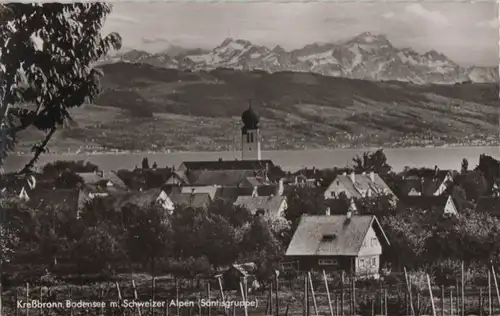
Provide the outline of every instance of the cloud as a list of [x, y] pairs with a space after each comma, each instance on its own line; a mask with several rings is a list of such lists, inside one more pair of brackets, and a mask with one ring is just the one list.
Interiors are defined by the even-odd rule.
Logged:
[[146, 44], [157, 43], [163, 43], [170, 44], [171, 42], [163, 38], [153, 37], [145, 37], [141, 39], [142, 43]]
[[447, 17], [440, 12], [438, 11], [429, 10], [425, 8], [419, 3], [413, 3], [406, 6], [405, 11], [416, 16], [434, 23], [437, 24], [444, 25], [448, 25], [449, 23]]
[[391, 19], [395, 17], [395, 13], [393, 12], [389, 12], [385, 13], [381, 16], [387, 19]]
[[134, 24], [139, 22], [139, 21], [129, 16], [121, 14], [111, 14], [108, 19], [109, 19], [110, 22], [114, 22], [130, 24]]
[[500, 26], [499, 19], [497, 18], [493, 18], [493, 19], [485, 21], [480, 21], [475, 25], [481, 28], [499, 28]]

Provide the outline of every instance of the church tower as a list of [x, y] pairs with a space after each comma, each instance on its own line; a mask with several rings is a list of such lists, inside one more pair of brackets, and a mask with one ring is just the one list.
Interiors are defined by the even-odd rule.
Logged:
[[260, 136], [259, 129], [259, 118], [252, 108], [251, 104], [250, 102], [249, 108], [243, 112], [242, 117], [243, 126], [242, 129], [242, 160], [261, 160]]

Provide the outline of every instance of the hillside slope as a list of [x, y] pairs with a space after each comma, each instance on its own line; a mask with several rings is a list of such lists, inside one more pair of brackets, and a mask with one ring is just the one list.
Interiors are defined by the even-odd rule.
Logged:
[[[367, 146], [412, 146], [452, 144], [491, 144], [498, 140], [498, 88], [496, 84], [415, 85], [399, 82], [377, 82], [331, 77], [308, 73], [278, 72], [272, 74], [260, 71], [247, 72], [229, 69], [195, 72], [159, 68], [146, 64], [115, 63], [102, 66], [105, 75], [102, 81], [103, 91], [95, 105], [87, 105], [72, 112], [77, 124], [58, 133], [51, 147], [52, 151], [73, 150], [80, 148], [102, 150], [231, 150], [239, 148], [240, 117], [251, 99], [253, 106], [260, 115], [264, 149], [278, 149]], [[34, 139], [37, 134], [29, 131], [24, 140]]]

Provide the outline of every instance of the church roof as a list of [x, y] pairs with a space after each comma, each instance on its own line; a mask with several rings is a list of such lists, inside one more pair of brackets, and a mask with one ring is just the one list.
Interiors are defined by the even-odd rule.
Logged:
[[182, 163], [179, 169], [184, 169], [192, 171], [197, 170], [264, 170], [268, 167], [274, 167], [273, 161], [269, 160], [221, 160], [217, 161], [186, 161]]
[[244, 129], [254, 129], [258, 128], [259, 121], [259, 117], [255, 112], [251, 106], [248, 109], [242, 113], [242, 121], [244, 125]]

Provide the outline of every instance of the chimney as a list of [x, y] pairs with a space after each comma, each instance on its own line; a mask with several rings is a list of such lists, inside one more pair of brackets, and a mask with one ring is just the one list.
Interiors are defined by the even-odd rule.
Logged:
[[255, 187], [253, 188], [252, 197], [257, 197], [258, 195], [258, 187]]
[[325, 215], [329, 216], [330, 214], [331, 216], [331, 212], [330, 207], [327, 207], [326, 210]]
[[353, 183], [355, 183], [355, 175], [354, 171], [350, 173], [350, 178]]
[[370, 177], [371, 182], [375, 182], [375, 175], [374, 171], [371, 171], [369, 175]]
[[352, 211], [350, 210], [348, 210], [346, 214], [346, 220], [350, 220], [352, 216]]

